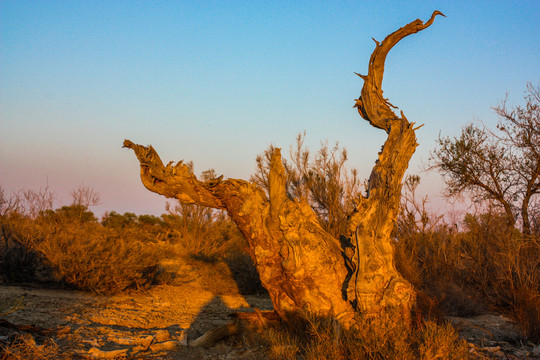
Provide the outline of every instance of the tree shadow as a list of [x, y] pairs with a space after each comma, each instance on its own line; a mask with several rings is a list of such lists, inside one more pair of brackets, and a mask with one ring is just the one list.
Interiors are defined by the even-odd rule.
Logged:
[[239, 292], [244, 296], [251, 295], [268, 296], [268, 292], [263, 286], [260, 280], [259, 275], [249, 255], [242, 253], [232, 253], [224, 259], [229, 269], [232, 276], [238, 287]]
[[[273, 306], [266, 290], [262, 285], [257, 271], [249, 255], [242, 253], [232, 253], [223, 259], [224, 263], [229, 267], [230, 275], [237, 285], [238, 291], [245, 301], [244, 305], [239, 306], [237, 302], [231, 306], [229, 295], [239, 296], [217, 290], [212, 299], [205, 304], [199, 311], [196, 317], [192, 322], [188, 331], [188, 341], [192, 341], [200, 337], [205, 334], [210, 330], [214, 330], [225, 325], [233, 320], [234, 314], [239, 312], [246, 313], [254, 312], [259, 310], [273, 310]], [[244, 306], [246, 302], [248, 306]]]
[[221, 295], [215, 295], [207, 304], [200, 309], [196, 317], [192, 322], [188, 331], [188, 341], [191, 341], [201, 336], [210, 329], [223, 325], [230, 320], [230, 315], [237, 311], [239, 309], [234, 309], [228, 306], [223, 300]]

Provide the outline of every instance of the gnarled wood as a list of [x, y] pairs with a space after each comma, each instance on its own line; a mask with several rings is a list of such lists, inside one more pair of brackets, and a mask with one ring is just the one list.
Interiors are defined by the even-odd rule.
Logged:
[[272, 154], [268, 197], [263, 190], [254, 184], [241, 180], [231, 179], [219, 181], [201, 182], [182, 164], [164, 166], [153, 148], [138, 145], [126, 140], [123, 145], [134, 150], [141, 164], [141, 176], [143, 183], [149, 190], [190, 203], [196, 203], [226, 210], [248, 241], [250, 254], [259, 273], [261, 281], [271, 296], [275, 310], [282, 319], [286, 320], [301, 308], [322, 315], [329, 315], [341, 320], [345, 324], [350, 324], [355, 312], [348, 301], [342, 297], [341, 286], [347, 273], [339, 241], [324, 231], [307, 202], [290, 200], [286, 195], [284, 170], [279, 148]]
[[369, 179], [367, 197], [363, 199], [349, 218], [346, 237], [352, 246], [353, 251], [347, 262], [356, 265], [352, 270], [351, 279], [355, 284], [348, 286], [348, 297], [358, 311], [365, 313], [375, 313], [388, 306], [410, 309], [413, 303], [415, 294], [410, 284], [400, 276], [393, 264], [393, 249], [391, 243], [391, 234], [399, 209], [402, 179], [417, 145], [414, 124], [409, 122], [403, 113], [399, 117], [391, 110], [393, 106], [383, 97], [382, 84], [386, 56], [393, 46], [406, 36], [416, 33], [430, 26], [437, 15], [443, 15], [440, 11], [435, 11], [428, 22], [424, 23], [417, 19], [387, 36], [381, 44], [376, 41], [376, 47], [371, 56], [367, 76], [359, 75], [364, 81], [361, 96], [356, 102], [359, 114], [373, 126], [385, 130], [388, 136]]
[[328, 234], [320, 225], [315, 214], [306, 201], [289, 199], [286, 192], [286, 178], [279, 148], [271, 156], [268, 194], [256, 185], [243, 180], [219, 178], [208, 182], [201, 182], [193, 175], [187, 166], [181, 163], [164, 165], [154, 149], [135, 144], [128, 140], [124, 141], [124, 146], [133, 149], [140, 162], [142, 183], [151, 191], [188, 203], [194, 203], [227, 211], [247, 240], [250, 254], [259, 273], [262, 283], [270, 294], [276, 312], [284, 322], [290, 320], [302, 309], [320, 316], [330, 316], [346, 327], [353, 325], [355, 313], [375, 314], [389, 307], [399, 307], [406, 314], [413, 304], [415, 296], [411, 285], [398, 274], [393, 264], [393, 252], [390, 235], [398, 213], [402, 178], [417, 145], [413, 126], [401, 112], [400, 118], [392, 112], [391, 105], [382, 95], [381, 87], [386, 56], [392, 47], [405, 37], [429, 27], [440, 12], [436, 11], [427, 23], [416, 20], [386, 37], [382, 43], [378, 43], [370, 59], [368, 76], [361, 76], [364, 80], [361, 96], [355, 103], [360, 115], [375, 127], [385, 130], [388, 136], [370, 177], [368, 191], [349, 218], [347, 232], [337, 239]]

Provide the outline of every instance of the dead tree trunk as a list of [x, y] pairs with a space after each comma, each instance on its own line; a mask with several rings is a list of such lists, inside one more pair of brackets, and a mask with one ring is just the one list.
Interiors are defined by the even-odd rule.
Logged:
[[133, 149], [140, 163], [142, 182], [147, 189], [167, 197], [227, 211], [247, 240], [250, 254], [259, 273], [261, 281], [270, 294], [276, 312], [284, 322], [292, 320], [300, 309], [322, 316], [330, 316], [346, 327], [353, 325], [355, 313], [375, 315], [389, 308], [397, 308], [407, 316], [414, 302], [415, 294], [411, 285], [397, 273], [393, 263], [393, 252], [390, 235], [398, 213], [402, 179], [417, 145], [413, 126], [401, 112], [400, 118], [392, 112], [390, 103], [383, 98], [381, 89], [385, 58], [390, 49], [403, 38], [429, 27], [440, 12], [436, 11], [425, 24], [420, 20], [415, 20], [386, 37], [382, 43], [378, 43], [371, 56], [367, 76], [361, 76], [364, 80], [361, 96], [355, 103], [360, 115], [374, 127], [385, 130], [388, 136], [370, 177], [368, 191], [348, 219], [347, 233], [336, 239], [322, 229], [314, 212], [304, 199], [296, 200], [286, 197], [286, 177], [279, 148], [271, 156], [268, 193], [256, 185], [244, 180], [218, 178], [208, 182], [199, 181], [182, 162], [165, 166], [153, 148], [135, 144], [128, 140], [124, 140], [124, 146]]

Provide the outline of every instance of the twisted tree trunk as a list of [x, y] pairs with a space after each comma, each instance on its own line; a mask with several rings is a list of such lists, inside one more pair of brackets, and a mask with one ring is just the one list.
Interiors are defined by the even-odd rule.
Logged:
[[437, 10], [425, 24], [420, 20], [415, 20], [386, 37], [382, 43], [378, 43], [371, 56], [367, 77], [360, 75], [364, 80], [361, 96], [355, 103], [360, 115], [374, 127], [385, 130], [388, 136], [370, 177], [368, 191], [348, 219], [347, 233], [335, 238], [327, 233], [320, 225], [314, 212], [304, 199], [296, 200], [288, 198], [286, 192], [286, 177], [279, 148], [274, 151], [271, 158], [268, 193], [253, 183], [243, 180], [218, 178], [208, 182], [199, 181], [182, 162], [165, 166], [153, 148], [135, 144], [128, 140], [124, 140], [124, 147], [133, 149], [140, 163], [142, 182], [147, 189], [167, 197], [227, 211], [247, 240], [250, 254], [259, 273], [261, 281], [270, 294], [276, 312], [284, 322], [292, 320], [301, 309], [322, 316], [331, 316], [346, 328], [353, 324], [356, 312], [375, 316], [389, 308], [398, 309], [407, 317], [414, 302], [415, 293], [410, 284], [398, 274], [394, 266], [391, 234], [399, 209], [402, 178], [417, 144], [413, 126], [401, 112], [400, 118], [392, 112], [390, 103], [383, 98], [381, 89], [385, 58], [390, 49], [403, 38], [430, 26], [439, 12]]

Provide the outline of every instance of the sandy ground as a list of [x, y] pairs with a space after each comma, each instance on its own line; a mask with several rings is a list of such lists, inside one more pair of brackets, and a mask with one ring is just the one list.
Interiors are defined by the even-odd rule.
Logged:
[[[267, 296], [241, 295], [227, 267], [218, 264], [203, 276], [193, 275], [202, 272], [190, 265], [185, 270], [185, 274], [176, 284], [156, 286], [146, 291], [140, 291], [111, 296], [97, 295], [78, 291], [41, 289], [30, 286], [0, 286], [0, 304], [21, 303], [20, 309], [3, 318], [15, 324], [32, 325], [54, 330], [52, 337], [65, 356], [72, 358], [113, 358], [117, 356], [142, 359], [258, 359], [263, 354], [242, 343], [218, 345], [210, 349], [190, 348], [186, 344], [211, 329], [221, 325], [230, 320], [228, 315], [236, 311], [271, 310], [272, 304]], [[519, 343], [519, 335], [508, 318], [496, 315], [483, 315], [472, 318], [448, 318], [460, 332], [462, 337], [470, 343], [471, 351], [478, 358], [515, 359], [540, 358], [540, 347], [532, 343]]]
[[18, 325], [24, 324], [55, 330], [54, 340], [65, 355], [82, 358], [109, 356], [114, 351], [125, 351], [116, 354], [143, 358], [185, 359], [216, 358], [239, 358], [233, 354], [244, 354], [247, 349], [192, 349], [182, 345], [200, 336], [208, 330], [224, 324], [230, 320], [229, 315], [237, 311], [272, 310], [271, 300], [267, 296], [242, 295], [225, 264], [204, 265], [205, 269], [198, 269], [196, 264], [183, 269], [175, 284], [154, 286], [147, 291], [134, 291], [114, 296], [98, 295], [80, 291], [43, 289], [30, 286], [0, 286], [0, 304], [21, 304], [21, 308], [2, 318]]
[[[198, 282], [178, 286], [157, 286], [143, 293], [135, 293], [116, 296], [100, 296], [76, 291], [39, 289], [13, 286], [0, 287], [0, 302], [12, 303], [18, 299], [22, 299], [23, 308], [7, 316], [7, 320], [15, 324], [29, 324], [49, 329], [57, 329], [60, 334], [55, 337], [55, 341], [67, 355], [85, 357], [92, 354], [91, 349], [96, 348], [102, 351], [120, 350], [129, 349], [128, 354], [133, 354], [133, 349], [140, 345], [144, 345], [144, 339], [161, 335], [162, 343], [169, 341], [176, 341], [181, 344], [194, 339], [210, 329], [223, 324], [230, 320], [228, 315], [236, 311], [249, 311], [255, 307], [263, 309], [271, 309], [271, 303], [268, 298], [257, 296], [243, 296], [239, 294], [220, 295], [201, 288]], [[180, 348], [167, 351], [168, 356], [163, 358], [184, 359], [188, 354]], [[164, 352], [157, 349], [150, 349], [137, 355], [151, 357], [163, 357]], [[200, 355], [208, 355], [204, 349], [189, 349], [195, 359]]]

